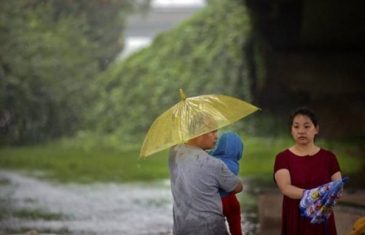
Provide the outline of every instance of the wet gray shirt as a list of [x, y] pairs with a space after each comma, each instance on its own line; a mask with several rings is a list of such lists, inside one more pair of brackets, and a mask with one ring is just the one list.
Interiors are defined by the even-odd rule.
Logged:
[[232, 192], [241, 180], [232, 173], [222, 161], [209, 155], [204, 150], [187, 145], [178, 145], [171, 149], [169, 159], [170, 176], [171, 184], [171, 189], [173, 197], [173, 235], [223, 235], [228, 234], [226, 229], [224, 217], [222, 213], [222, 208], [221, 199], [218, 190], [220, 188], [228, 192]]

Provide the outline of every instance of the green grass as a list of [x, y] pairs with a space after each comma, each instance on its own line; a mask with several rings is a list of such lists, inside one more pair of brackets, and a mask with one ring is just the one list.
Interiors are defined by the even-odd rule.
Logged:
[[15, 210], [17, 211], [13, 212], [13, 216], [18, 217], [16, 218], [31, 219], [35, 219], [50, 220], [48, 221], [55, 220], [59, 220], [63, 219], [63, 215], [54, 213], [50, 213], [39, 210], [23, 209], [19, 209], [21, 210]]
[[[127, 151], [123, 151], [115, 148], [91, 147], [85, 148], [76, 144], [65, 144], [62, 142], [57, 142], [52, 144], [13, 148], [8, 147], [0, 149], [0, 168], [5, 169], [9, 169], [22, 170], [35, 173], [42, 172], [38, 176], [53, 180], [64, 182], [79, 182], [83, 183], [96, 182], [112, 182], [145, 181], [168, 178], [167, 155], [167, 151], [160, 152], [145, 159], [138, 158], [139, 146], [128, 146]], [[240, 170], [241, 176], [257, 178], [272, 183], [272, 170], [276, 154], [292, 144], [291, 139], [285, 138], [270, 138], [248, 137], [243, 139], [245, 140], [245, 151]], [[365, 159], [362, 152], [359, 147], [359, 144], [351, 143], [319, 142], [319, 145], [332, 150], [337, 155], [344, 175], [354, 174], [354, 173], [363, 171]]]
[[110, 149], [86, 149], [74, 147], [68, 148], [60, 145], [47, 145], [40, 146], [0, 149], [0, 164], [1, 168], [40, 172], [43, 172], [39, 176], [63, 182], [103, 182], [146, 181], [159, 179], [168, 177], [167, 163], [166, 152], [162, 152], [153, 157], [144, 160], [138, 159], [138, 150], [122, 151]]

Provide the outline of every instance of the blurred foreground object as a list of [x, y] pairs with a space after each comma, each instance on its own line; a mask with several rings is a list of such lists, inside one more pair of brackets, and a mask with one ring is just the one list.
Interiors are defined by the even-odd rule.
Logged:
[[365, 217], [360, 217], [362, 218], [357, 219], [354, 224], [352, 230], [348, 235], [365, 235]]

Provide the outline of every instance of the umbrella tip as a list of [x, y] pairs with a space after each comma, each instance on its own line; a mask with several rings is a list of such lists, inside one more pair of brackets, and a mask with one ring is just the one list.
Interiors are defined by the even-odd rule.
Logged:
[[180, 95], [181, 100], [185, 100], [186, 98], [186, 96], [183, 90], [181, 88], [179, 89]]

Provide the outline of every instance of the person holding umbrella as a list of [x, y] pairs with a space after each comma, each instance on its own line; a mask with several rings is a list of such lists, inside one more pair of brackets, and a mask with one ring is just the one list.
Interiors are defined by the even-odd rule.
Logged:
[[[241, 192], [243, 187], [241, 180], [228, 169], [224, 162], [208, 154], [206, 150], [212, 149], [215, 145], [217, 140], [217, 129], [193, 138], [187, 141], [187, 143], [178, 145], [172, 148], [169, 158], [169, 164], [171, 183], [171, 187], [173, 198], [173, 235], [224, 235], [228, 234], [225, 223], [225, 219], [223, 215], [222, 206], [219, 189], [229, 192], [236, 193]], [[203, 113], [196, 116], [193, 122], [193, 128], [199, 128], [199, 125], [215, 125], [214, 121], [206, 114]]]
[[233, 123], [259, 110], [259, 108], [242, 100], [229, 96], [215, 94], [187, 97], [181, 88], [180, 95], [181, 100], [156, 118], [151, 125], [144, 139], [140, 152], [140, 157], [144, 158], [163, 150], [169, 148], [169, 166], [171, 189], [173, 200], [173, 235], [227, 235], [228, 233], [225, 222], [219, 190], [237, 193], [242, 191], [243, 186], [240, 178], [230, 171], [224, 162], [208, 154], [208, 150], [212, 149], [217, 141], [217, 130]]
[[334, 216], [332, 211], [325, 223], [311, 223], [311, 220], [300, 214], [299, 205], [301, 200], [308, 190], [321, 186], [331, 181], [342, 180], [340, 167], [336, 158], [335, 154], [328, 150], [321, 148], [315, 144], [315, 138], [319, 132], [319, 127], [317, 119], [313, 111], [305, 107], [300, 107], [293, 112], [290, 117], [291, 133], [295, 143], [293, 146], [279, 153], [276, 157], [274, 168], [274, 179], [283, 196], [282, 213], [281, 235], [337, 235]]

